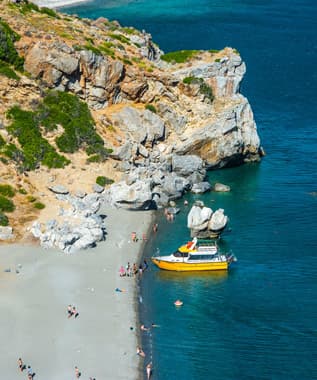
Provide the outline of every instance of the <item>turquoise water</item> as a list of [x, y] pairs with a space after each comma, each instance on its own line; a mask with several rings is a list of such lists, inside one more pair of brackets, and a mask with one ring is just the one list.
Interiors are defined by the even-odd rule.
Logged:
[[[316, 300], [317, 290], [317, 197], [309, 193], [317, 191], [317, 125], [316, 121], [317, 87], [317, 3], [313, 0], [147, 0], [133, 1], [96, 1], [66, 11], [93, 18], [104, 16], [151, 32], [154, 40], [166, 51], [181, 49], [214, 49], [230, 46], [237, 48], [248, 65], [242, 92], [248, 97], [254, 111], [261, 139], [267, 155], [260, 164], [254, 164], [210, 173], [210, 181], [230, 184], [232, 192], [225, 194], [210, 193], [203, 196], [186, 195], [190, 203], [199, 198], [212, 208], [223, 207], [230, 218], [230, 229], [222, 236], [221, 249], [232, 250], [239, 260], [229, 273], [178, 274], [159, 271], [153, 267], [143, 276], [141, 312], [143, 323], [155, 322], [161, 326], [145, 336], [143, 346], [154, 366], [153, 379], [168, 380], [172, 379], [263, 380], [317, 380], [317, 304]], [[145, 253], [148, 258], [157, 248], [167, 253], [189, 238], [186, 222], [187, 209], [183, 206], [181, 212], [171, 225], [161, 218], [158, 233], [149, 244]], [[173, 303], [178, 297], [184, 301], [184, 307], [176, 309]]]

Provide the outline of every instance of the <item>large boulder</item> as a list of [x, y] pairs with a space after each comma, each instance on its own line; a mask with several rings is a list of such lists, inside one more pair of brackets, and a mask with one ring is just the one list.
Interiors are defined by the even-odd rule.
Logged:
[[148, 110], [138, 110], [134, 108], [130, 107], [124, 107], [121, 111], [113, 115], [112, 118], [115, 123], [121, 130], [125, 132], [127, 137], [136, 142], [145, 144], [147, 143], [151, 145], [155, 142], [164, 138], [165, 129], [165, 125], [163, 120], [159, 116], [152, 112]]
[[179, 175], [184, 176], [188, 176], [196, 172], [201, 172], [205, 173], [204, 164], [202, 159], [196, 155], [188, 155], [182, 156], [174, 154], [173, 153], [172, 160], [172, 170]]

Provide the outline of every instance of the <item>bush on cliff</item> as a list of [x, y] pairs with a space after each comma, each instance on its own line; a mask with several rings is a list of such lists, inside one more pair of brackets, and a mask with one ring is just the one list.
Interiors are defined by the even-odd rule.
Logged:
[[63, 92], [51, 91], [44, 99], [43, 105], [40, 108], [38, 115], [40, 123], [48, 130], [55, 130], [58, 124], [62, 125], [64, 129], [64, 133], [60, 136], [56, 138], [56, 143], [58, 147], [62, 152], [73, 153], [81, 148], [85, 149], [88, 155], [97, 154], [107, 156], [109, 152], [104, 146], [104, 140], [95, 132], [94, 121], [86, 103], [82, 102], [78, 97], [72, 94]]
[[5, 197], [2, 195], [0, 195], [0, 212], [13, 212], [15, 209], [14, 203], [9, 199]]
[[23, 69], [24, 59], [19, 56], [15, 48], [14, 43], [20, 39], [20, 36], [11, 29], [9, 25], [0, 18], [0, 60], [8, 63], [13, 65], [16, 69], [22, 71]]
[[20, 78], [15, 72], [9, 65], [2, 61], [0, 61], [0, 75], [6, 76], [6, 77], [10, 79], [19, 80]]
[[193, 77], [195, 76], [189, 76], [191, 77], [186, 77], [183, 79], [183, 83], [187, 85], [199, 85], [199, 90], [200, 94], [204, 95], [204, 97], [208, 99], [212, 102], [214, 98], [213, 91], [212, 93], [212, 88], [201, 78]]
[[13, 187], [11, 185], [7, 184], [0, 184], [0, 194], [6, 197], [10, 197], [11, 198], [15, 195], [15, 191]]
[[[7, 128], [10, 133], [17, 138], [22, 148], [22, 155], [19, 159], [22, 171], [25, 170], [34, 170], [41, 162], [49, 168], [62, 168], [70, 162], [66, 158], [58, 154], [55, 150], [41, 134], [36, 117], [36, 113], [29, 111], [25, 111], [17, 106], [13, 106], [7, 113], [8, 118], [12, 120], [11, 125]], [[15, 154], [19, 153], [13, 149], [12, 159], [17, 158]]]
[[9, 221], [6, 215], [0, 212], [0, 226], [8, 226], [9, 222]]
[[167, 62], [172, 63], [183, 63], [187, 61], [196, 54], [198, 53], [198, 50], [182, 50], [178, 51], [172, 52], [162, 55], [161, 58], [161, 59]]
[[104, 176], [98, 176], [96, 179], [96, 183], [101, 186], [103, 187], [110, 184], [114, 183], [114, 181], [113, 180], [108, 178]]

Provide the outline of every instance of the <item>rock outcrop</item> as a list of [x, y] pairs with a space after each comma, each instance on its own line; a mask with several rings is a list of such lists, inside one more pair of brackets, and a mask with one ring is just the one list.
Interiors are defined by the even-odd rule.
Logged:
[[32, 224], [31, 232], [35, 238], [39, 239], [40, 243], [43, 248], [57, 248], [67, 253], [73, 253], [79, 250], [95, 246], [97, 242], [105, 239], [105, 225], [102, 217], [97, 214], [101, 204], [100, 195], [96, 193], [89, 194], [83, 197], [78, 197], [63, 193], [57, 193], [57, 198], [66, 202], [72, 207], [68, 209], [61, 208], [59, 212], [62, 221], [58, 223], [55, 219], [49, 220], [43, 225], [37, 221]]
[[206, 238], [214, 237], [218, 237], [226, 227], [228, 221], [228, 217], [224, 213], [224, 209], [219, 209], [214, 212], [213, 213], [212, 209], [204, 206], [203, 202], [197, 201], [191, 209], [188, 215], [187, 220], [187, 225], [191, 232], [191, 237]]

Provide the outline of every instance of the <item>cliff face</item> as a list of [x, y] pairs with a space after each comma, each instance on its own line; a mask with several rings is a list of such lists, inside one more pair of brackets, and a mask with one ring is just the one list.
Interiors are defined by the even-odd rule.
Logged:
[[[172, 58], [162, 52], [152, 41], [150, 35], [131, 28], [126, 28], [102, 18], [95, 21], [53, 13], [23, 5], [12, 4], [4, 0], [0, 4], [1, 17], [21, 38], [14, 44], [20, 56], [24, 57], [24, 74], [19, 74], [20, 80], [9, 79], [0, 75], [0, 121], [6, 128], [10, 123], [5, 113], [16, 103], [25, 109], [34, 109], [34, 104], [41, 101], [47, 89], [73, 93], [88, 104], [95, 122], [96, 130], [113, 151], [104, 167], [102, 163], [89, 164], [101, 172], [106, 168], [113, 178], [123, 177], [131, 186], [137, 180], [151, 179], [150, 190], [162, 186], [167, 177], [173, 174], [173, 163], [179, 155], [198, 155], [202, 160], [202, 168], [217, 168], [260, 160], [260, 143], [251, 107], [247, 99], [238, 92], [246, 69], [240, 55], [230, 47], [220, 51], [195, 51]], [[180, 192], [203, 178], [203, 174], [181, 186]], [[4, 128], [0, 133], [8, 141], [13, 139]], [[76, 156], [68, 155], [73, 167], [76, 171]], [[168, 200], [171, 193], [165, 191]], [[153, 172], [157, 177], [153, 183]], [[39, 177], [43, 172], [38, 168]], [[50, 138], [54, 139], [54, 130]]]

